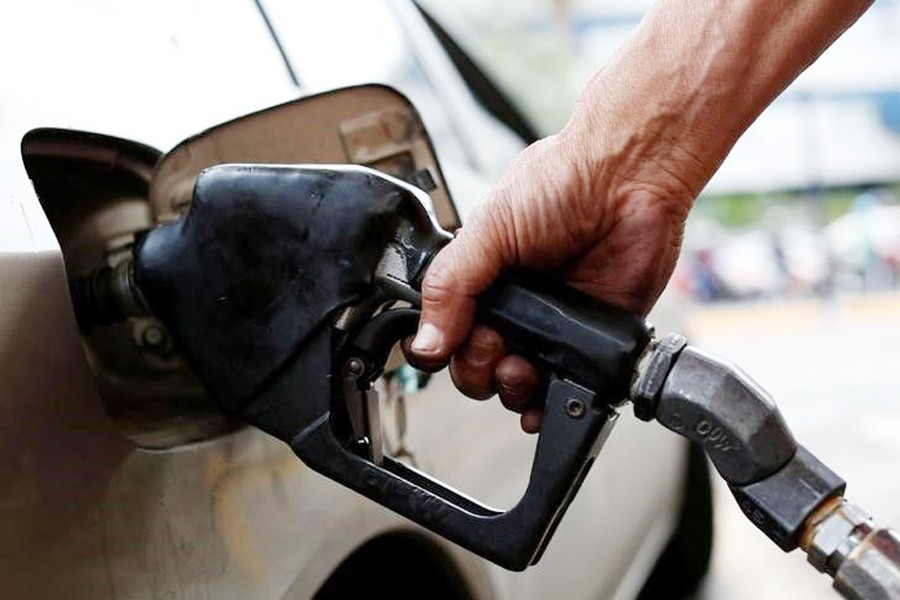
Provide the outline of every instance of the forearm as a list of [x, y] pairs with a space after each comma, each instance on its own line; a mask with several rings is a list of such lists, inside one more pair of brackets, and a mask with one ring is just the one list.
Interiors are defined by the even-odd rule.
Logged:
[[629, 311], [646, 315], [667, 283], [677, 260], [687, 211], [737, 139], [762, 110], [870, 5], [868, 0], [660, 0], [641, 25], [585, 89], [568, 124], [560, 133], [531, 145], [515, 159], [480, 209], [475, 211], [453, 241], [433, 259], [422, 285], [422, 324], [411, 348], [420, 364], [440, 365], [459, 350], [451, 369], [457, 386], [474, 397], [485, 397], [498, 389], [506, 407], [524, 411], [522, 428], [535, 432], [542, 410], [526, 404], [539, 379], [534, 371], [508, 362], [499, 335], [472, 330], [478, 298], [505, 269], [545, 271], [588, 294]]
[[658, 186], [654, 194], [676, 196], [678, 201], [688, 205], [711, 177], [738, 138], [768, 104], [866, 10], [872, 0], [661, 0], [647, 15], [640, 26], [586, 87], [565, 133], [578, 138], [577, 144], [595, 157], [593, 177], [612, 190], [621, 182]]

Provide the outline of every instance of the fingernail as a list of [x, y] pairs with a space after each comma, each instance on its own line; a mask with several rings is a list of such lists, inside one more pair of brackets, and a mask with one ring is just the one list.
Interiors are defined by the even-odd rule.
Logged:
[[431, 323], [426, 322], [421, 324], [415, 337], [410, 347], [413, 352], [424, 354], [435, 354], [439, 351], [443, 340], [441, 332]]

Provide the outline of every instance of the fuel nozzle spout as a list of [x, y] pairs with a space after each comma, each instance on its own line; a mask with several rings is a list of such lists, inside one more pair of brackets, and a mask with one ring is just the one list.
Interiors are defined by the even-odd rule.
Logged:
[[134, 279], [133, 261], [130, 257], [113, 267], [104, 266], [93, 271], [86, 275], [70, 281], [70, 292], [79, 329], [86, 334], [98, 326], [104, 326], [123, 321], [129, 317], [139, 317], [151, 315], [148, 305]]

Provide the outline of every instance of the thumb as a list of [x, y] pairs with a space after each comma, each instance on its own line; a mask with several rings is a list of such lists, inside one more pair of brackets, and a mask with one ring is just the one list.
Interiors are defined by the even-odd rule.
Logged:
[[475, 216], [467, 226], [461, 229], [456, 237], [435, 256], [424, 277], [421, 288], [422, 315], [417, 333], [410, 347], [412, 354], [424, 362], [434, 364], [447, 361], [468, 335], [473, 325], [475, 314], [477, 297], [486, 290], [502, 271], [505, 263], [501, 245], [497, 242], [498, 232], [490, 226], [490, 218], [479, 219]]

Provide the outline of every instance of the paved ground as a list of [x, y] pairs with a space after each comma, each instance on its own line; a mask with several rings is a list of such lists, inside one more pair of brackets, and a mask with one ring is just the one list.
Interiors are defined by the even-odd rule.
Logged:
[[[847, 497], [865, 508], [879, 520], [900, 528], [900, 293], [823, 301], [804, 301], [719, 305], [697, 309], [689, 321], [692, 341], [708, 351], [739, 365], [774, 396], [797, 439], [849, 482]], [[703, 600], [790, 599], [833, 598], [828, 579], [810, 568], [799, 550], [786, 557], [746, 521], [722, 484], [716, 488], [717, 529], [712, 574], [699, 597]]]

